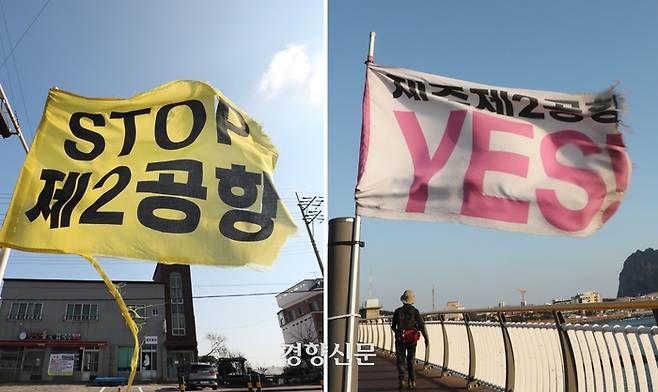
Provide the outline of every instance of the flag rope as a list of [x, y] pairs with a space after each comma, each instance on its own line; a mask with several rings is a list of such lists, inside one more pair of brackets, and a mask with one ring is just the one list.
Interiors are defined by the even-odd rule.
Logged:
[[84, 255], [80, 255], [88, 260], [100, 275], [107, 287], [110, 293], [114, 298], [124, 319], [126, 322], [132, 334], [134, 342], [134, 348], [131, 363], [131, 369], [126, 390], [129, 391], [133, 383], [136, 372], [140, 346], [138, 336], [138, 329], [137, 325], [131, 316], [130, 312], [118, 290], [96, 259], [92, 256]]

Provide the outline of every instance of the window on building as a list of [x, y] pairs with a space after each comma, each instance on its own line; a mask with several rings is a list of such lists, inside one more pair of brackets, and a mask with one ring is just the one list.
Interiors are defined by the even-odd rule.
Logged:
[[172, 272], [170, 276], [170, 295], [173, 303], [177, 303], [181, 304], [183, 303], [182, 280], [180, 273], [176, 272]]
[[285, 312], [281, 311], [277, 313], [278, 317], [278, 318], [280, 326], [286, 325], [285, 324], [285, 318], [284, 313]]
[[185, 334], [185, 318], [183, 313], [181, 312], [173, 312], [172, 310], [172, 321], [171, 319], [172, 327], [172, 335], [179, 336], [184, 336]]
[[132, 358], [134, 346], [124, 346], [126, 347], [121, 346], [122, 347], [118, 347], [117, 364], [117, 371], [131, 371], [130, 363]]
[[185, 321], [183, 300], [182, 279], [180, 273], [176, 272], [170, 273], [170, 289], [171, 311], [171, 333], [175, 336], [183, 336], [186, 334], [185, 327]]
[[9, 314], [8, 319], [17, 320], [41, 320], [42, 304], [40, 303], [28, 303], [24, 302], [22, 303], [12, 303]]
[[97, 304], [67, 304], [65, 316], [65, 320], [71, 320], [75, 321], [82, 320], [97, 320], [98, 318]]
[[310, 307], [311, 311], [320, 311], [320, 305], [318, 301], [313, 301], [310, 303]]
[[150, 370], [154, 371], [157, 370], [157, 345], [143, 345], [141, 349], [141, 371]]
[[153, 308], [151, 314], [152, 312], [152, 316], [158, 316], [159, 314], [159, 310], [157, 308]]
[[19, 368], [21, 355], [19, 355], [20, 353], [16, 348], [14, 352], [12, 349], [7, 349], [4, 351], [0, 351], [0, 370], [9, 371], [15, 371]]
[[99, 348], [86, 348], [83, 354], [84, 358], [83, 359], [83, 371], [93, 373], [97, 373], [98, 369], [99, 352]]

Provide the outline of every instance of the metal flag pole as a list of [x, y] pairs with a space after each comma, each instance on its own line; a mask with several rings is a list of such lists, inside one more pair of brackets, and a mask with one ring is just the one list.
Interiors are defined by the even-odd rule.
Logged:
[[[356, 321], [358, 309], [358, 286], [359, 264], [361, 240], [360, 238], [361, 226], [361, 218], [356, 211], [355, 205], [355, 216], [352, 234], [352, 242], [350, 274], [349, 295], [348, 322], [346, 334], [346, 357], [348, 354], [345, 382], [343, 386], [343, 392], [349, 392], [356, 391], [359, 386], [353, 386], [353, 376], [356, 371], [354, 361], [354, 357], [356, 345], [355, 343]], [[376, 33], [370, 31], [368, 54], [366, 64], [371, 64], [374, 60], [374, 48]]]
[[24, 149], [27, 155], [29, 149], [17, 119], [10, 104], [8, 99], [5, 94], [4, 90], [0, 82], [0, 99], [5, 105], [11, 121], [14, 127]]
[[[4, 90], [0, 82], [0, 103], [4, 103], [8, 113], [11, 121], [14, 127], [24, 149], [27, 155], [29, 149], [17, 119], [10, 104], [8, 99], [5, 94]], [[4, 276], [7, 266], [10, 254], [10, 248], [0, 248], [0, 288], [3, 284], [4, 280]]]

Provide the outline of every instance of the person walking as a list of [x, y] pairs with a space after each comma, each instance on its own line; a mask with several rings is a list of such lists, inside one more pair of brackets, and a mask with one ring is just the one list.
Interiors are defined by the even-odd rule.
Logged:
[[415, 293], [410, 289], [404, 291], [400, 299], [403, 305], [394, 311], [393, 320], [391, 325], [395, 338], [396, 360], [399, 376], [399, 389], [403, 388], [406, 382], [405, 377], [405, 372], [407, 375], [408, 385], [409, 389], [414, 389], [416, 384], [415, 377], [415, 356], [417, 343], [422, 333], [426, 346], [429, 341], [425, 325], [418, 309], [413, 305], [415, 302]]

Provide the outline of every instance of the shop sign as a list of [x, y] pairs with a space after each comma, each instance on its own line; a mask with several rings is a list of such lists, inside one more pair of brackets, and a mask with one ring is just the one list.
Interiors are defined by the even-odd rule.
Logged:
[[31, 331], [33, 332], [24, 331], [20, 332], [19, 336], [19, 340], [48, 340], [71, 341], [76, 341], [81, 340], [81, 333], [49, 333], [45, 330], [43, 331]]
[[72, 376], [73, 374], [75, 362], [75, 354], [51, 354], [49, 362], [48, 373], [49, 376]]

